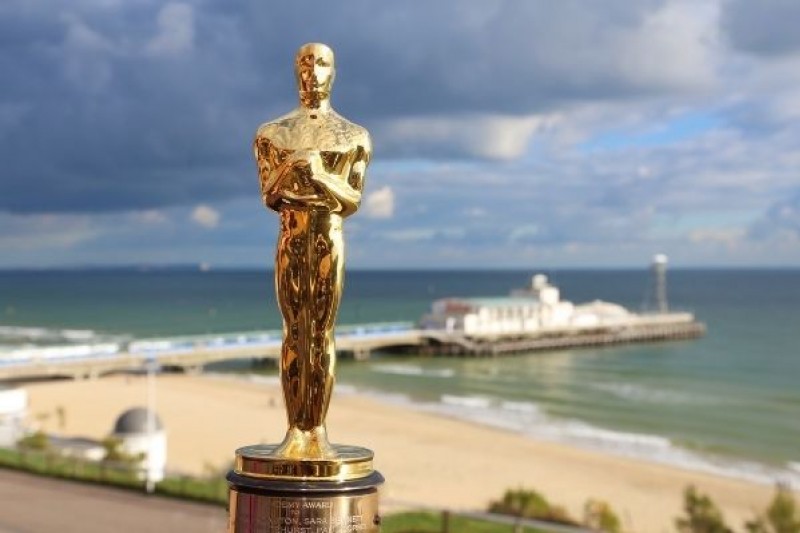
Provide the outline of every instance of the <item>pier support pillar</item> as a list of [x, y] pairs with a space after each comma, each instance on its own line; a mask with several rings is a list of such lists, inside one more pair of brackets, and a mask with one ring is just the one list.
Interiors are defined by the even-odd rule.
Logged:
[[193, 365], [185, 366], [183, 371], [187, 374], [192, 375], [197, 375], [201, 374], [203, 370], [203, 365], [201, 364], [197, 364], [199, 365]]
[[99, 370], [92, 368], [88, 369], [79, 371], [73, 374], [74, 381], [83, 381], [85, 380], [92, 381], [96, 380], [99, 376]]
[[371, 355], [371, 350], [368, 348], [359, 348], [353, 350], [353, 356], [354, 360], [359, 361], [365, 361], [369, 359]]

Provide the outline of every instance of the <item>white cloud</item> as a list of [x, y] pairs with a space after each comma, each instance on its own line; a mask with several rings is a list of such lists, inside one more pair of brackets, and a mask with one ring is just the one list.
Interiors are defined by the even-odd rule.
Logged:
[[88, 215], [65, 214], [42, 214], [20, 215], [0, 212], [0, 249], [7, 251], [21, 251], [55, 249], [69, 249], [79, 244], [93, 239], [102, 233], [99, 226], [92, 223]]
[[672, 0], [646, 16], [642, 24], [627, 32], [622, 32], [612, 49], [619, 69], [631, 80], [643, 86], [667, 87], [679, 90], [709, 89], [717, 80], [718, 51], [719, 33], [718, 29], [719, 8], [716, 2], [699, 3], [691, 0]]
[[146, 210], [133, 212], [131, 216], [135, 222], [148, 225], [163, 224], [169, 221], [169, 219], [163, 211], [155, 209]]
[[64, 45], [68, 49], [80, 50], [84, 52], [89, 51], [94, 51], [107, 52], [113, 50], [113, 44], [102, 35], [90, 27], [83, 21], [75, 17], [66, 17], [67, 25], [67, 32], [65, 38]]
[[471, 207], [463, 210], [464, 215], [471, 218], [483, 218], [489, 215], [489, 211], [482, 207]]
[[535, 224], [519, 225], [512, 229], [508, 236], [508, 242], [512, 243], [516, 243], [527, 240], [539, 238], [542, 234], [542, 228]]
[[146, 46], [146, 51], [150, 54], [156, 56], [171, 56], [178, 55], [193, 48], [195, 31], [194, 24], [194, 11], [190, 5], [183, 3], [169, 3], [162, 7], [157, 16], [158, 33]]
[[387, 219], [392, 217], [394, 213], [395, 203], [394, 191], [388, 186], [384, 186], [368, 194], [364, 202], [364, 213], [367, 218], [382, 219]]
[[400, 242], [415, 242], [433, 239], [436, 235], [436, 230], [432, 228], [408, 228], [410, 229], [395, 230], [384, 232], [385, 238], [391, 241]]
[[378, 128], [378, 135], [384, 145], [388, 145], [389, 150], [402, 153], [405, 147], [411, 146], [434, 158], [446, 158], [456, 156], [464, 156], [500, 160], [511, 160], [519, 157], [526, 151], [533, 135], [538, 132], [553, 127], [559, 120], [558, 114], [519, 116], [493, 115], [404, 117], [388, 120]]
[[193, 222], [205, 228], [212, 229], [217, 227], [221, 218], [220, 213], [216, 210], [209, 206], [204, 204], [198, 204], [192, 211], [190, 217]]
[[706, 244], [718, 244], [723, 245], [728, 248], [734, 248], [746, 237], [746, 231], [741, 228], [699, 228], [689, 232], [689, 238], [690, 242], [701, 245]]
[[113, 43], [80, 19], [76, 17], [66, 16], [65, 20], [67, 29], [63, 44], [63, 52], [64, 56], [61, 66], [65, 78], [75, 86], [84, 88], [93, 92], [99, 92], [107, 88], [112, 78], [112, 68], [109, 58], [114, 51]]

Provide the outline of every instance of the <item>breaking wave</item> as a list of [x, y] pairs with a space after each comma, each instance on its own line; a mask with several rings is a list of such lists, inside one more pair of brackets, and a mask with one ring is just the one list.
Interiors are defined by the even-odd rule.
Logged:
[[396, 364], [376, 364], [371, 367], [372, 371], [379, 373], [407, 376], [414, 376], [440, 378], [452, 378], [455, 374], [454, 369], [426, 369], [416, 365]]
[[785, 468], [775, 467], [752, 461], [735, 459], [700, 453], [683, 447], [660, 435], [612, 430], [574, 419], [560, 419], [549, 415], [534, 402], [505, 400], [488, 396], [458, 395], [442, 394], [437, 402], [418, 402], [403, 394], [386, 394], [378, 392], [359, 390], [361, 394], [366, 394], [380, 401], [522, 434], [541, 440], [557, 442], [595, 451], [669, 465], [691, 470], [767, 484], [783, 483], [796, 490], [800, 488], [800, 462], [789, 462]]
[[588, 385], [593, 389], [608, 393], [621, 399], [642, 402], [661, 404], [705, 404], [716, 403], [713, 398], [696, 394], [692, 394], [669, 390], [646, 387], [641, 385], [626, 383], [595, 383]]
[[59, 342], [82, 343], [89, 342], [104, 337], [93, 330], [83, 329], [63, 329], [39, 327], [13, 326], [0, 326], [0, 340], [4, 342], [14, 341], [21, 342]]

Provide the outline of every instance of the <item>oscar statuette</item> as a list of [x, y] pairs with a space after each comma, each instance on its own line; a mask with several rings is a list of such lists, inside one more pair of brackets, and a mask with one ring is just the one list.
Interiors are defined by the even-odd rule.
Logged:
[[330, 93], [334, 78], [334, 56], [330, 47], [315, 43], [301, 46], [294, 62], [301, 106], [288, 114], [259, 127], [254, 144], [263, 202], [279, 215], [280, 225], [275, 264], [275, 283], [278, 303], [283, 317], [283, 339], [280, 360], [280, 380], [287, 413], [288, 430], [281, 444], [247, 446], [236, 450], [235, 467], [227, 476], [229, 484], [229, 533], [379, 533], [378, 489], [384, 478], [373, 467], [373, 452], [363, 447], [329, 443], [325, 421], [335, 379], [334, 325], [343, 288], [344, 262], [343, 220], [359, 208], [366, 169], [372, 152], [368, 131], [344, 119], [330, 107]]

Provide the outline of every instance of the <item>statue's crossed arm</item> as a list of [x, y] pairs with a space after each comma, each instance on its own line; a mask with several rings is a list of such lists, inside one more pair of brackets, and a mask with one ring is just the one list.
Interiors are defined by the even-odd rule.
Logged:
[[[334, 159], [341, 162], [330, 168], [326, 168], [323, 152], [316, 150], [283, 150], [276, 147], [267, 139], [261, 137], [255, 141], [255, 153], [259, 171], [263, 199], [270, 208], [278, 210], [285, 205], [325, 208], [346, 217], [358, 210], [367, 165], [371, 156], [371, 145], [367, 134], [354, 149], [336, 155]], [[312, 190], [298, 190], [289, 186], [289, 182], [298, 178], [307, 181]]]

